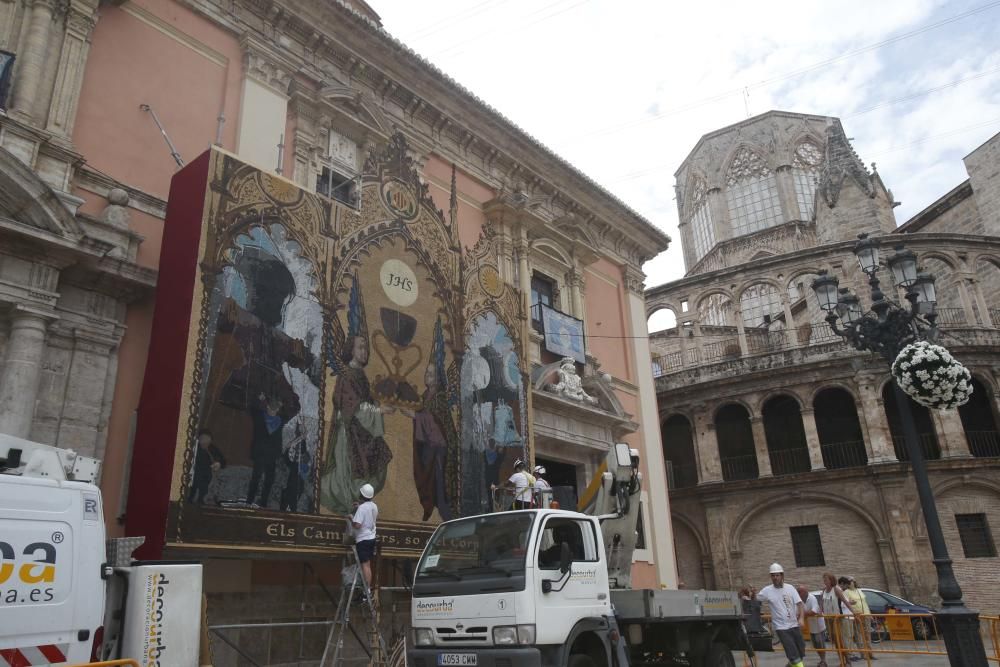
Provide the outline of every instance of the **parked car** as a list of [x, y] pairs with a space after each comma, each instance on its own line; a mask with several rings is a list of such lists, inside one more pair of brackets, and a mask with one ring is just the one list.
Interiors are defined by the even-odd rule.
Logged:
[[[908, 614], [934, 614], [935, 610], [929, 607], [911, 602], [887, 592], [875, 589], [861, 588], [872, 614], [884, 614], [892, 611]], [[914, 631], [914, 636], [918, 639], [930, 639], [936, 635], [936, 625], [932, 619], [915, 617], [911, 619]]]
[[[875, 589], [861, 588], [871, 613], [875, 615], [882, 615], [893, 611], [903, 614], [934, 614], [935, 610], [929, 607], [913, 603], [887, 592]], [[936, 625], [931, 619], [916, 617], [911, 619], [915, 639], [928, 639], [933, 638], [937, 635]], [[888, 632], [880, 619], [872, 628], [872, 641], [876, 642], [888, 639]], [[811, 591], [810, 595], [821, 597], [822, 590]]]

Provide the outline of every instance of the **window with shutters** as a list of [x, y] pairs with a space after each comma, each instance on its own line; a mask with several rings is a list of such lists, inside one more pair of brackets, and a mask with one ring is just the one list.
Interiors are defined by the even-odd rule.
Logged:
[[991, 558], [997, 556], [995, 545], [989, 527], [986, 515], [982, 513], [975, 514], [956, 514], [955, 517], [965, 557], [970, 558]]
[[796, 567], [821, 567], [826, 565], [818, 525], [790, 527], [790, 529]]

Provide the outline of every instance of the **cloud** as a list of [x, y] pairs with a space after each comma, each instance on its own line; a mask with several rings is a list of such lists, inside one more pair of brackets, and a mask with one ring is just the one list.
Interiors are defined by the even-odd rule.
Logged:
[[[678, 278], [684, 273], [672, 176], [701, 135], [771, 109], [840, 116], [858, 154], [866, 163], [877, 162], [880, 174], [903, 205], [895, 210], [900, 224], [966, 178], [961, 158], [999, 130], [1000, 106], [1000, 57], [994, 43], [1000, 8], [967, 1], [923, 0], [843, 0], [834, 4], [787, 0], [758, 3], [711, 1], [680, 3], [589, 0], [487, 0], [471, 5], [459, 0], [414, 3], [407, 0], [380, 0], [376, 4], [387, 30], [421, 53], [542, 142], [623, 199], [674, 238], [670, 250], [646, 265], [647, 287]], [[901, 99], [937, 86], [942, 89], [909, 99]], [[951, 81], [980, 76], [950, 87]]]

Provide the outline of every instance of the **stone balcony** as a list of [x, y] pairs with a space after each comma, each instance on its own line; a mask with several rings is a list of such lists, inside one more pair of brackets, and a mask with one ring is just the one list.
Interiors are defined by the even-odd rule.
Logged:
[[[735, 327], [717, 327], [697, 341], [692, 336], [682, 344], [676, 328], [655, 335], [654, 340], [663, 342], [664, 346], [682, 349], [660, 354], [653, 353], [653, 372], [658, 394], [699, 383], [779, 369], [786, 369], [827, 360], [852, 357], [860, 354], [832, 331], [827, 323], [821, 322], [784, 330], [768, 331], [746, 330], [741, 338]], [[1000, 349], [1000, 309], [989, 309], [989, 325], [968, 324], [969, 320], [963, 308], [942, 308], [938, 311], [939, 342], [953, 351], [972, 350], [976, 348]]]

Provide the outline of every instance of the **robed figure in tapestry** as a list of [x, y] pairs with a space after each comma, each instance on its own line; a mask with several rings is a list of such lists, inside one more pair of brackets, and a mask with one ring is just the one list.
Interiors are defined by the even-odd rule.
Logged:
[[460, 443], [452, 412], [453, 407], [457, 404], [457, 392], [448, 386], [447, 375], [445, 369], [445, 344], [440, 316], [435, 325], [431, 363], [427, 365], [424, 376], [425, 390], [421, 398], [421, 408], [415, 412], [404, 408], [400, 411], [413, 419], [413, 478], [423, 512], [422, 521], [428, 521], [436, 507], [444, 522], [458, 515], [459, 482], [458, 465], [460, 454]]
[[[297, 510], [298, 494], [292, 499], [286, 491], [291, 486], [298, 487], [303, 470], [309, 476], [309, 449], [305, 435], [317, 433], [316, 405], [319, 368], [318, 356], [312, 349], [318, 327], [315, 302], [296, 293], [306, 291], [311, 280], [312, 266], [298, 255], [298, 245], [288, 238], [281, 224], [256, 225], [237, 237], [226, 255], [229, 261], [211, 298], [217, 306], [216, 327], [210, 334], [211, 350], [201, 424], [230, 463], [214, 487], [216, 500], [223, 503]], [[310, 410], [303, 416], [303, 395]]]
[[336, 385], [333, 394], [333, 421], [328, 441], [321, 479], [320, 496], [321, 504], [329, 510], [341, 513], [350, 511], [362, 484], [371, 484], [377, 493], [383, 488], [392, 453], [385, 439], [384, 414], [393, 410], [381, 406], [374, 400], [366, 370], [369, 358], [369, 341], [360, 281], [354, 273], [347, 312], [348, 330], [345, 336], [336, 314], [330, 317], [328, 323], [328, 361], [336, 378]]

